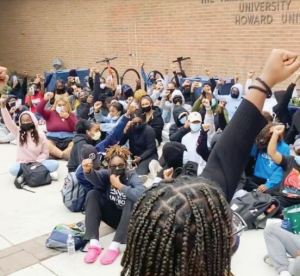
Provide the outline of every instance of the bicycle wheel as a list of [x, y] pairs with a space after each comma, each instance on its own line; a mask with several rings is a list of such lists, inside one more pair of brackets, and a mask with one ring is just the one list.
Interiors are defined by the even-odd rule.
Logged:
[[141, 79], [140, 75], [137, 70], [133, 69], [134, 68], [130, 68], [126, 70], [125, 71], [121, 77], [120, 79], [121, 85], [125, 84], [129, 85], [132, 89], [135, 89], [137, 80], [141, 81]]
[[[101, 73], [100, 72], [100, 77], [102, 77], [106, 80], [108, 76], [108, 67], [105, 67]], [[119, 84], [119, 74], [117, 70], [113, 67], [110, 67], [111, 69], [114, 73], [115, 77], [117, 81], [117, 84]]]
[[154, 75], [155, 80], [156, 79], [159, 78], [164, 79], [163, 74], [156, 70], [154, 70], [148, 73], [148, 79], [150, 79], [150, 76], [153, 75]]

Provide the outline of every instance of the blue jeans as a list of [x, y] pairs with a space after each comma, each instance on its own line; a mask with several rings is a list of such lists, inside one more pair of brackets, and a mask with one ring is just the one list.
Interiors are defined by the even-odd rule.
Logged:
[[[49, 171], [50, 173], [55, 171], [57, 170], [59, 165], [58, 161], [54, 160], [45, 160], [41, 162]], [[20, 169], [20, 163], [15, 163], [10, 167], [9, 171], [13, 176], [17, 176]]]

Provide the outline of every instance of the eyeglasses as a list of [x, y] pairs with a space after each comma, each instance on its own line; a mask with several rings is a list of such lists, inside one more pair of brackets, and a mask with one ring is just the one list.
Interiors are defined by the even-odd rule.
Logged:
[[234, 212], [232, 214], [232, 236], [239, 235], [241, 235], [243, 231], [247, 228], [247, 225], [243, 218], [238, 214], [238, 213]]
[[120, 169], [125, 168], [125, 164], [123, 162], [122, 164], [112, 165], [108, 166], [111, 168]]

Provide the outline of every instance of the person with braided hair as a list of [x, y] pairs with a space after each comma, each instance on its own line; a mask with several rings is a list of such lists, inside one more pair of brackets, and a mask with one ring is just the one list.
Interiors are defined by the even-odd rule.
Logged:
[[[58, 177], [57, 170], [59, 165], [56, 160], [47, 160], [49, 157], [49, 153], [47, 140], [44, 132], [40, 131], [38, 127], [38, 122], [34, 114], [28, 111], [22, 112], [19, 117], [19, 127], [11, 117], [7, 109], [6, 104], [7, 99], [5, 97], [1, 97], [0, 101], [1, 105], [1, 112], [4, 122], [6, 126], [12, 134], [16, 137], [17, 145], [17, 163], [13, 164], [10, 169], [10, 173], [15, 176], [17, 176], [19, 172], [21, 163], [27, 163], [38, 162], [45, 166], [49, 170], [51, 178], [56, 181]], [[23, 177], [22, 175], [17, 178], [18, 183], [23, 183]]]
[[262, 114], [262, 110], [266, 97], [271, 95], [271, 88], [276, 84], [286, 79], [300, 68], [300, 62], [297, 54], [284, 50], [274, 49], [265, 65], [261, 75], [249, 88], [250, 92], [241, 103], [235, 114], [211, 152], [200, 178], [189, 181], [183, 178], [178, 179], [172, 184], [160, 183], [146, 192], [136, 204], [132, 214], [128, 229], [128, 237], [127, 246], [122, 261], [123, 269], [120, 275], [125, 276], [177, 275], [184, 276], [225, 276], [230, 275], [231, 249], [236, 237], [232, 221], [232, 213], [228, 204], [231, 200], [247, 163], [255, 138], [267, 122]]
[[85, 219], [86, 230], [85, 235], [85, 239], [90, 241], [90, 245], [87, 253], [84, 259], [85, 263], [94, 263], [100, 254], [102, 250], [99, 243], [99, 226], [102, 220], [110, 226], [116, 229], [116, 232], [113, 241], [109, 247], [100, 258], [100, 264], [107, 265], [113, 263], [120, 253], [120, 244], [126, 243], [127, 237], [127, 230], [134, 204], [142, 194], [145, 189], [137, 174], [134, 170], [130, 171], [127, 168], [127, 161], [131, 153], [127, 148], [118, 145], [114, 145], [107, 150], [106, 154], [106, 158], [109, 165], [107, 169], [94, 170], [93, 159], [93, 154], [90, 158], [82, 160], [82, 166], [86, 179], [93, 184], [93, 189], [88, 192], [86, 200]]

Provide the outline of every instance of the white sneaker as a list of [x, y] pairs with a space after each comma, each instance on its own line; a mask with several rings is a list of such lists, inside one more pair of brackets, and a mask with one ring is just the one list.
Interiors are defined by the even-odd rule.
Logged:
[[158, 171], [159, 173], [162, 169], [162, 167], [160, 165], [159, 161], [155, 160], [152, 160], [149, 164], [149, 172], [150, 170], [149, 176], [150, 178], [154, 179], [157, 177]]
[[278, 275], [283, 276], [293, 276], [287, 271], [283, 271]]
[[58, 172], [56, 171], [50, 173], [51, 180], [56, 181], [58, 180]]
[[21, 176], [20, 176], [16, 179], [18, 183], [18, 184], [22, 184], [24, 182], [24, 178], [22, 174]]

